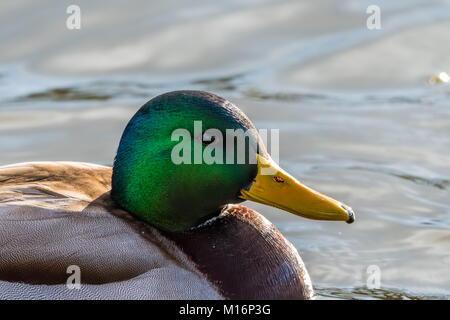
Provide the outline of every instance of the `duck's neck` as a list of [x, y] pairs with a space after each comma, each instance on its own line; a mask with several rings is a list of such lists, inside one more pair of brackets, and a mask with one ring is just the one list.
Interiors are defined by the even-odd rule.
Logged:
[[187, 231], [164, 234], [170, 239], [192, 260], [199, 270], [217, 288], [225, 299], [307, 299], [312, 297], [313, 293], [308, 274], [297, 252], [292, 246], [270, 222], [256, 212], [243, 206], [234, 205], [229, 207], [226, 213], [199, 226]]

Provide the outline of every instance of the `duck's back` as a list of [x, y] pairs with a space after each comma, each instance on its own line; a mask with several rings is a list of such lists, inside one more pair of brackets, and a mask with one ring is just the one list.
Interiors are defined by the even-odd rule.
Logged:
[[[0, 167], [0, 299], [7, 299], [140, 299], [211, 299], [220, 298], [216, 290], [206, 281], [182, 252], [153, 228], [132, 218], [129, 214], [115, 206], [109, 195], [111, 184], [111, 168], [91, 164], [71, 162], [43, 162], [39, 163], [26, 163]], [[69, 266], [80, 267], [81, 289], [69, 289], [66, 284], [73, 271]]]

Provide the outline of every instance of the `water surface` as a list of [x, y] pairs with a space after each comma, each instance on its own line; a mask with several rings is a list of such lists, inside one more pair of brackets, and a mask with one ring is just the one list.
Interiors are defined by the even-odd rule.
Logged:
[[[77, 1], [82, 11], [82, 29], [73, 32], [65, 27], [67, 1], [17, 1], [0, 3], [0, 165], [18, 162], [44, 160], [69, 160], [111, 164], [124, 126], [137, 109], [151, 97], [170, 90], [195, 89], [210, 91], [234, 101], [253, 121], [257, 128], [280, 128], [280, 164], [304, 183], [352, 206], [357, 213], [357, 222], [352, 224], [310, 221], [262, 205], [247, 203], [271, 220], [298, 249], [308, 268], [319, 298], [348, 299], [447, 299], [450, 293], [450, 86], [445, 84], [429, 85], [428, 78], [443, 71], [450, 73], [450, 5], [448, 1], [378, 1], [382, 11], [382, 30], [367, 31], [365, 10], [373, 1], [234, 1], [220, 2], [183, 0], [148, 3], [144, 1]], [[381, 289], [367, 289], [367, 267], [377, 265], [381, 271]]]

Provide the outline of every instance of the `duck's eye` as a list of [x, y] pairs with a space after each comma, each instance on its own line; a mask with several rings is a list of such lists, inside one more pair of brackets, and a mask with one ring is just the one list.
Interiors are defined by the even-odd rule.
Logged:
[[215, 136], [212, 136], [206, 133], [205, 132], [202, 136], [202, 144], [206, 146], [210, 144], [215, 141]]
[[283, 183], [284, 181], [284, 179], [280, 177], [276, 176], [275, 175], [274, 180], [279, 183]]

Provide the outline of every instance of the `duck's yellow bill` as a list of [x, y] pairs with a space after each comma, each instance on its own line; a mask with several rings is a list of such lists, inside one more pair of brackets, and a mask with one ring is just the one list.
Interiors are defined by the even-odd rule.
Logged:
[[249, 200], [272, 206], [305, 218], [320, 220], [343, 221], [351, 223], [355, 220], [355, 214], [351, 208], [340, 202], [315, 191], [305, 186], [278, 166], [272, 159], [267, 159], [257, 154], [258, 168], [258, 173], [248, 190], [243, 189], [240, 196], [242, 199]]

